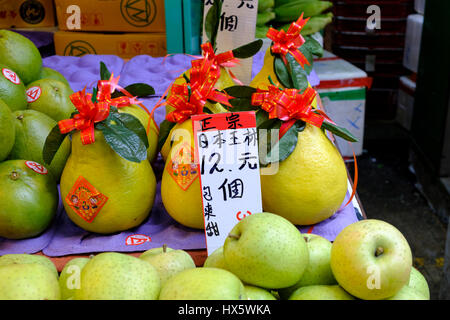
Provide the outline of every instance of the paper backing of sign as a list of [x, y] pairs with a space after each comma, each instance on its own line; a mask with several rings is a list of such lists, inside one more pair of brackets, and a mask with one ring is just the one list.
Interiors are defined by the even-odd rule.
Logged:
[[[216, 43], [216, 53], [219, 54], [236, 48], [249, 43], [255, 40], [255, 35], [258, 1], [227, 0], [223, 0], [222, 9]], [[232, 68], [232, 71], [241, 82], [248, 85], [251, 80], [252, 64], [254, 58], [249, 58], [241, 60], [238, 66]], [[203, 22], [208, 12], [212, 5], [213, 1], [205, 1], [204, 8], [204, 13]], [[202, 43], [208, 42], [204, 28], [205, 23], [203, 23], [203, 30]]]
[[262, 205], [256, 122], [254, 112], [240, 112], [209, 115], [201, 115], [192, 117], [194, 130], [196, 156], [199, 164], [200, 178], [204, 215], [206, 244], [208, 255], [223, 245], [228, 234], [235, 225], [247, 215], [262, 212]]

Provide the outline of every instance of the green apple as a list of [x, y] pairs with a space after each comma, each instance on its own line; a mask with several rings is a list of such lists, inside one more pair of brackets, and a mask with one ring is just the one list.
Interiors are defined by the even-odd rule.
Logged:
[[338, 285], [313, 285], [311, 286], [307, 286], [299, 288], [293, 292], [289, 298], [289, 300], [355, 300], [355, 298], [345, 291], [343, 288]]
[[183, 250], [174, 250], [164, 245], [162, 248], [156, 248], [145, 251], [139, 258], [151, 264], [158, 272], [160, 277], [161, 283], [162, 287], [166, 281], [176, 274], [184, 270], [196, 267], [195, 263], [191, 256], [187, 252]]
[[286, 299], [297, 289], [304, 286], [319, 285], [332, 285], [337, 284], [331, 269], [330, 262], [332, 243], [327, 239], [315, 234], [302, 234], [305, 240], [309, 251], [309, 263], [300, 280], [293, 286], [279, 290], [280, 296], [284, 299]]
[[398, 229], [386, 222], [374, 219], [366, 219], [349, 225], [340, 232], [333, 243], [331, 253], [331, 268], [338, 283], [347, 291], [355, 297], [366, 300], [378, 300], [385, 299], [394, 295], [404, 286], [408, 283], [412, 265], [412, 255], [410, 247], [406, 239]]
[[427, 281], [421, 272], [413, 266], [411, 270], [409, 281], [407, 285], [410, 287], [415, 289], [428, 299], [430, 299], [430, 292], [429, 287]]
[[121, 253], [113, 252], [105, 252], [92, 257], [88, 263], [83, 268], [81, 272], [80, 289], [75, 291], [74, 300], [157, 300], [161, 288], [159, 275], [157, 271], [151, 264], [136, 257]]
[[224, 269], [200, 267], [201, 268], [187, 269], [176, 274], [165, 283], [161, 290], [159, 300], [245, 300], [246, 298], [244, 286], [240, 279], [230, 272]]
[[309, 262], [309, 254], [305, 240], [295, 225], [279, 215], [264, 212], [250, 215], [238, 222], [231, 230], [224, 243], [224, 256], [227, 269], [238, 276], [244, 283], [264, 288], [277, 289], [292, 286], [300, 280]]
[[277, 300], [274, 295], [273, 295], [267, 290], [259, 287], [248, 285], [244, 285], [245, 292], [248, 300]]
[[206, 259], [204, 263], [203, 267], [212, 267], [224, 269], [227, 270], [223, 253], [223, 245], [212, 252]]
[[60, 274], [59, 281], [61, 292], [61, 299], [66, 300], [73, 297], [75, 293], [80, 287], [81, 276], [81, 272], [85, 265], [89, 262], [89, 258], [84, 258], [74, 258], [67, 262], [63, 268]]
[[61, 296], [58, 281], [52, 270], [46, 266], [39, 263], [26, 263], [22, 264], [14, 263], [0, 266], [0, 300], [60, 300]]
[[0, 266], [14, 264], [24, 264], [35, 263], [40, 264], [48, 268], [54, 274], [57, 279], [58, 277], [58, 272], [56, 267], [52, 261], [48, 258], [44, 256], [40, 255], [28, 254], [7, 254], [0, 257]]
[[428, 300], [430, 299], [425, 296], [418, 290], [407, 285], [406, 285], [399, 291], [393, 296], [385, 300]]

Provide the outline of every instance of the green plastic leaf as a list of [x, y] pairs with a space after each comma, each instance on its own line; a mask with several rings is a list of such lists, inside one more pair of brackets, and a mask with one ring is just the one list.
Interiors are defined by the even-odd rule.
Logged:
[[168, 121], [169, 120], [163, 120], [160, 125], [159, 131], [158, 142], [158, 150], [161, 150], [164, 144], [168, 137], [171, 130], [176, 124], [176, 123]]
[[335, 125], [327, 121], [323, 121], [321, 128], [327, 130], [331, 132], [335, 135], [340, 137], [348, 141], [353, 142], [357, 142], [358, 140], [352, 133], [345, 128]]
[[50, 132], [46, 139], [43, 149], [43, 159], [45, 163], [45, 164], [50, 165], [53, 159], [67, 135], [68, 134], [63, 134], [61, 133], [58, 125], [55, 125]]
[[111, 76], [111, 74], [106, 66], [104, 62], [100, 62], [100, 76], [101, 80], [109, 80]]
[[117, 113], [114, 119], [117, 119], [122, 122], [123, 125], [130, 130], [137, 134], [147, 148], [149, 147], [149, 144], [146, 129], [142, 124], [137, 118], [130, 114], [124, 113]]
[[284, 87], [289, 88], [293, 88], [293, 85], [289, 69], [288, 68], [283, 61], [283, 60], [280, 56], [276, 55], [274, 59], [274, 71], [276, 75], [278, 80]]
[[294, 88], [299, 90], [303, 90], [307, 88], [308, 86], [308, 81], [306, 72], [301, 66], [295, 59], [292, 55], [288, 54], [286, 56], [288, 63], [289, 69], [288, 67], [288, 72], [291, 78], [292, 84], [293, 85], [289, 88]]
[[91, 100], [93, 103], [97, 102], [97, 95], [98, 89], [99, 88], [95, 87], [93, 89]]
[[[293, 151], [297, 145], [298, 137], [298, 128], [295, 122], [284, 135], [272, 146], [271, 146], [270, 150], [267, 154], [266, 161], [268, 163], [280, 162], [286, 159]], [[277, 148], [273, 148], [278, 145], [278, 152], [276, 152]]]
[[270, 119], [268, 113], [261, 109], [260, 109], [255, 113], [256, 121], [256, 126], [259, 128], [261, 124], [265, 122]]
[[251, 99], [249, 98], [236, 98], [234, 99], [230, 99], [229, 101], [232, 106], [232, 108], [228, 107], [228, 110], [235, 112], [244, 111], [250, 111], [259, 109], [259, 107], [251, 104]]
[[[307, 74], [309, 75], [312, 70], [314, 60], [313, 62], [313, 58], [314, 59], [313, 55], [306, 46], [301, 46], [299, 49], [303, 54], [309, 63], [309, 65], [307, 64], [303, 65], [305, 66], [303, 67]], [[291, 56], [290, 54], [289, 56]]]
[[305, 36], [304, 39], [305, 39], [305, 43], [301, 46], [304, 47], [309, 51], [315, 56], [322, 57], [323, 55], [324, 50], [320, 43], [315, 39], [311, 36]]
[[147, 159], [147, 149], [140, 137], [132, 131], [119, 122], [115, 121], [109, 117], [104, 121], [101, 122], [96, 125], [97, 129], [101, 130], [108, 145], [118, 154], [123, 158], [129, 161], [138, 163]]
[[153, 87], [147, 84], [143, 83], [135, 83], [125, 87], [124, 89], [128, 91], [131, 95], [139, 97], [144, 97], [148, 96], [156, 94], [155, 93], [155, 91]]
[[[149, 96], [155, 94], [155, 91], [153, 87], [147, 84], [143, 83], [136, 83], [125, 87], [124, 89], [128, 91], [132, 96], [143, 97]], [[126, 95], [120, 91], [116, 90], [111, 95], [112, 98], [115, 98]]]
[[259, 39], [252, 42], [232, 50], [234, 57], [242, 59], [249, 58], [255, 55], [261, 48], [263, 44], [263, 40]]
[[235, 98], [244, 98], [251, 99], [252, 95], [257, 91], [256, 88], [248, 86], [242, 85], [236, 85], [223, 89], [224, 93], [225, 92], [229, 95]]
[[216, 40], [218, 32], [222, 7], [222, 1], [220, 0], [214, 0], [212, 5], [207, 14], [205, 20], [205, 32], [207, 37], [212, 45], [213, 49], [217, 48], [216, 47]]

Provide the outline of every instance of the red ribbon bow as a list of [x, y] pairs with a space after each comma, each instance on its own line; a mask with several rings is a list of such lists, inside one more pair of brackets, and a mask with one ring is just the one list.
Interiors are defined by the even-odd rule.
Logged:
[[58, 124], [60, 132], [64, 134], [74, 130], [78, 130], [81, 131], [81, 140], [83, 145], [95, 143], [94, 124], [104, 120], [109, 116], [110, 107], [108, 103], [104, 101], [96, 102], [97, 103], [92, 102], [92, 94], [85, 94], [85, 88], [84, 90], [73, 93], [69, 98], [80, 113], [74, 115], [73, 118], [59, 121]]
[[[213, 65], [212, 70], [217, 73], [220, 78], [220, 67], [229, 68], [233, 67], [239, 64], [239, 59], [235, 58], [232, 50], [227, 51], [216, 55], [210, 42], [203, 43], [201, 46], [203, 53], [204, 59], [208, 59], [213, 61]], [[241, 81], [228, 69], [228, 72], [233, 80], [240, 85], [243, 85]]]
[[215, 64], [214, 60], [207, 59], [193, 60], [190, 75], [190, 82], [179, 85], [174, 84], [172, 87], [172, 95], [167, 99], [166, 103], [176, 109], [165, 116], [168, 121], [180, 123], [186, 120], [191, 116], [197, 114], [202, 114], [204, 105], [205, 105], [208, 99], [228, 106], [232, 106], [229, 102], [230, 96], [225, 93], [219, 92], [214, 86], [221, 74], [215, 71], [214, 64]]
[[120, 77], [119, 75], [116, 79], [112, 73], [109, 80], [102, 80], [98, 81], [98, 86], [97, 84], [98, 91], [96, 97], [97, 101], [105, 102], [112, 106], [119, 108], [132, 105], [133, 104], [137, 104], [142, 103], [135, 98], [137, 97], [131, 97], [128, 95], [112, 98], [111, 95], [116, 89], [120, 91], [125, 93], [124, 90], [118, 83]]
[[252, 105], [260, 105], [262, 109], [269, 113], [269, 118], [272, 119], [277, 117], [277, 98], [281, 90], [277, 87], [273, 85], [269, 85], [268, 90], [263, 90], [258, 88], [256, 93], [253, 94], [251, 100]]
[[316, 91], [308, 86], [303, 93], [296, 89], [286, 89], [282, 90], [273, 85], [269, 85], [268, 90], [257, 89], [257, 92], [252, 95], [252, 105], [260, 105], [262, 109], [269, 113], [269, 119], [277, 118], [283, 121], [283, 123], [280, 129], [280, 137], [282, 137], [297, 120], [301, 120], [307, 122], [320, 128], [321, 127], [325, 117], [322, 113], [318, 114], [314, 112], [311, 105], [316, 95]]
[[272, 53], [281, 54], [284, 62], [287, 63], [286, 58], [286, 54], [290, 53], [295, 59], [303, 68], [305, 64], [310, 65], [310, 64], [304, 55], [298, 49], [305, 41], [300, 32], [309, 19], [303, 19], [303, 12], [298, 20], [292, 23], [289, 27], [287, 31], [281, 30], [279, 31], [271, 27], [266, 34], [267, 38], [271, 39], [273, 42], [271, 49]]

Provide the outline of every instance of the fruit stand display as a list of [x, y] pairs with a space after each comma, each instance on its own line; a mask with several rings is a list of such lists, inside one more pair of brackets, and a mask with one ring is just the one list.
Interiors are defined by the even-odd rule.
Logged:
[[[301, 14], [283, 30], [269, 29], [266, 35], [272, 42], [254, 69], [259, 70], [249, 85], [243, 85], [233, 74], [232, 69], [239, 61], [253, 56], [263, 47], [260, 39], [226, 52], [214, 52], [221, 3], [215, 2], [207, 17], [209, 41], [201, 45], [202, 56], [175, 55], [159, 58], [142, 55], [126, 60], [115, 56], [90, 55], [82, 57], [51, 56], [41, 60], [30, 41], [10, 31], [1, 30], [0, 42], [15, 48], [23, 46], [24, 55], [17, 57], [10, 51], [1, 49], [0, 132], [3, 142], [0, 153], [0, 299], [74, 299], [225, 300], [277, 300], [429, 299], [429, 293], [425, 278], [412, 267], [412, 254], [406, 239], [395, 227], [382, 221], [367, 219], [357, 196], [357, 170], [354, 183], [333, 140], [336, 135], [350, 143], [357, 140], [351, 133], [328, 117], [312, 84], [313, 56], [322, 56], [323, 50], [317, 40], [299, 35], [308, 22]], [[221, 247], [213, 252], [206, 252], [205, 222], [198, 165], [194, 160], [192, 115], [254, 111], [258, 129], [278, 129], [276, 150], [272, 140], [263, 141], [270, 151], [260, 157], [261, 169], [277, 164], [280, 168], [274, 175], [261, 175], [262, 212], [247, 215], [231, 229]], [[32, 287], [24, 291], [17, 283]], [[78, 286], [72, 285], [76, 274]]]

